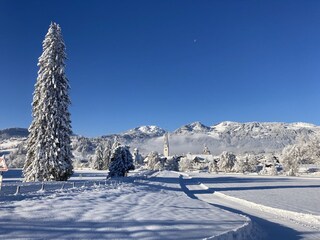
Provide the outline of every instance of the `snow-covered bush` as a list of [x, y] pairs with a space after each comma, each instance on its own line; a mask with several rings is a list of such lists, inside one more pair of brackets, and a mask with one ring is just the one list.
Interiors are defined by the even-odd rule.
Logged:
[[186, 157], [182, 157], [179, 162], [179, 171], [186, 172], [194, 170], [194, 161], [191, 159]]
[[72, 133], [70, 115], [68, 108], [71, 102], [69, 96], [69, 83], [65, 73], [65, 63], [66, 58], [65, 45], [62, 37], [60, 25], [52, 22], [43, 42], [43, 52], [39, 59], [38, 65], [39, 67], [38, 75], [32, 102], [33, 112], [32, 111], [33, 120], [29, 128], [30, 133], [28, 138], [27, 149], [28, 150], [23, 171], [25, 181], [44, 181], [55, 180], [66, 181], [73, 173], [71, 142], [70, 137]]
[[165, 164], [164, 166], [165, 160], [165, 159], [160, 157], [160, 154], [159, 156], [158, 152], [153, 151], [148, 154], [144, 161], [146, 162], [147, 166], [148, 169], [153, 170], [164, 170]]
[[238, 156], [237, 155], [236, 161], [234, 165], [233, 170], [235, 172], [243, 173], [250, 172], [256, 172], [258, 163], [256, 156], [255, 156], [251, 154], [244, 154], [246, 155]]
[[249, 171], [249, 164], [247, 160], [248, 159], [242, 158], [237, 158], [233, 167], [233, 171], [239, 173], [245, 173]]
[[219, 169], [218, 164], [216, 160], [214, 160], [210, 162], [208, 168], [209, 173], [218, 173], [219, 171]]
[[113, 151], [111, 157], [111, 161], [109, 169], [109, 173], [108, 177], [123, 177], [127, 175], [127, 174], [130, 170], [134, 170], [133, 159], [128, 146], [118, 145]]
[[236, 161], [236, 156], [232, 153], [224, 151], [220, 156], [219, 164], [218, 165], [220, 170], [227, 172], [231, 172], [232, 169]]
[[320, 143], [318, 139], [313, 139], [311, 140], [305, 141], [301, 141], [293, 145], [290, 145], [284, 148], [281, 154], [280, 160], [284, 170], [288, 175], [296, 175], [298, 171], [299, 165], [304, 164], [320, 164]]
[[281, 159], [281, 163], [284, 170], [286, 174], [290, 176], [294, 176], [296, 175], [298, 171], [299, 163], [304, 157], [304, 153], [300, 146], [298, 145], [292, 145], [285, 147], [282, 152]]
[[246, 157], [245, 157], [248, 164], [248, 172], [257, 172], [259, 161], [258, 162], [257, 156], [256, 156], [253, 154], [247, 154]]
[[175, 156], [171, 156], [173, 157], [168, 157], [165, 161], [165, 170], [174, 171], [179, 171], [179, 162], [180, 158]]
[[278, 172], [276, 164], [274, 164], [273, 166], [272, 164], [270, 171], [270, 175], [274, 175], [272, 176], [278, 175]]

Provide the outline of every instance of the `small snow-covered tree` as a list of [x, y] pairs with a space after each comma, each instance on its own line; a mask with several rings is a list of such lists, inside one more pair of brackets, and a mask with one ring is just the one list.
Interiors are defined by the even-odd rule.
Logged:
[[165, 170], [174, 171], [179, 171], [179, 162], [180, 158], [176, 156], [172, 156], [167, 158], [166, 158], [165, 162], [165, 166], [164, 168]]
[[296, 175], [298, 171], [299, 163], [304, 157], [302, 156], [304, 155], [302, 150], [299, 145], [290, 145], [286, 147], [285, 147], [282, 152], [281, 159], [280, 161], [286, 174], [290, 176], [294, 176]]
[[224, 151], [220, 156], [219, 164], [218, 165], [220, 170], [227, 172], [231, 172], [232, 169], [236, 161], [236, 156], [232, 153]]
[[140, 154], [138, 149], [136, 147], [133, 152], [133, 158], [134, 164], [135, 166], [139, 166], [143, 165], [143, 158], [141, 154]]
[[238, 156], [233, 168], [234, 171], [237, 172], [241, 173], [252, 172], [256, 172], [258, 163], [255, 157], [248, 154], [247, 154], [243, 156]]
[[309, 139], [307, 140], [299, 141], [299, 142], [293, 145], [289, 145], [284, 148], [282, 152], [280, 157], [280, 161], [283, 167], [283, 168], [287, 175], [296, 175], [298, 171], [298, 169], [301, 164], [320, 164], [320, 143], [319, 139]]
[[194, 161], [191, 159], [187, 157], [182, 157], [179, 162], [179, 171], [186, 172], [194, 170]]
[[278, 175], [278, 171], [276, 165], [277, 164], [273, 164], [271, 167], [270, 171], [270, 175], [274, 175], [272, 176]]
[[295, 147], [299, 149], [300, 155], [299, 164], [320, 164], [320, 140], [318, 139], [312, 139], [304, 142], [300, 142], [294, 145]]
[[102, 144], [99, 144], [96, 149], [94, 159], [92, 164], [92, 168], [98, 170], [103, 170], [104, 168], [105, 163], [104, 162], [103, 149]]
[[251, 172], [257, 172], [257, 168], [259, 163], [256, 156], [252, 154], [248, 154], [247, 153], [246, 158], [248, 165], [248, 171]]
[[214, 160], [210, 162], [209, 165], [208, 169], [209, 173], [218, 173], [219, 171], [218, 165], [216, 161]]
[[158, 153], [158, 152], [153, 151], [148, 154], [145, 160], [147, 163], [147, 168], [151, 170], [163, 170], [164, 168], [164, 159], [162, 159]]
[[130, 170], [134, 170], [133, 159], [128, 146], [119, 145], [119, 146], [114, 149], [112, 153], [110, 166], [109, 169], [109, 173], [108, 177], [124, 177]]
[[67, 180], [73, 173], [71, 146], [70, 136], [72, 132], [71, 127], [70, 114], [68, 108], [70, 104], [69, 93], [69, 85], [68, 80], [65, 74], [65, 62], [66, 58], [65, 45], [62, 37], [60, 25], [52, 22], [43, 42], [43, 52], [39, 59], [38, 65], [39, 67], [38, 75], [32, 102], [33, 111], [32, 112], [33, 120], [29, 129], [30, 134], [28, 138], [26, 159], [23, 170], [24, 177], [24, 181], [34, 181]]

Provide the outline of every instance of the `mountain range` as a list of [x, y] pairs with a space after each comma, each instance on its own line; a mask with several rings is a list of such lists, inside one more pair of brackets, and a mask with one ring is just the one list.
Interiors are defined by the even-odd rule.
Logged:
[[[226, 121], [210, 126], [206, 126], [200, 122], [196, 122], [182, 126], [169, 134], [170, 151], [172, 154], [195, 153], [201, 153], [204, 147], [207, 146], [212, 154], [219, 154], [223, 151], [231, 151], [235, 153], [253, 152], [257, 153], [270, 152], [280, 152], [286, 145], [293, 144], [300, 140], [320, 137], [320, 127], [309, 123], [289, 123], [267, 122], [255, 122], [243, 123]], [[99, 142], [117, 137], [119, 141], [133, 148], [138, 148], [142, 154], [146, 154], [151, 151], [157, 151], [162, 152], [163, 146], [163, 136], [166, 131], [160, 127], [154, 126], [141, 126], [122, 133], [109, 135], [93, 138], [80, 137], [75, 135], [71, 138], [79, 145], [83, 142], [91, 147], [80, 148], [93, 155], [94, 149]], [[15, 139], [15, 144], [21, 138], [21, 142], [25, 141], [28, 133], [27, 129], [19, 128], [12, 128], [6, 129], [0, 131], [0, 151], [6, 150], [3, 144], [5, 142], [7, 147], [9, 139]], [[10, 146], [11, 150], [15, 146]]]

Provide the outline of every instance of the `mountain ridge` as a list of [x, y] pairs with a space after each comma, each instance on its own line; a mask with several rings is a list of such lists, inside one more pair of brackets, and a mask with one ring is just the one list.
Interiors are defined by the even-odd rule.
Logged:
[[[190, 132], [202, 133], [215, 131], [220, 132], [224, 131], [228, 128], [233, 127], [248, 126], [252, 126], [252, 128], [260, 126], [277, 125], [281, 125], [287, 128], [289, 127], [298, 129], [305, 128], [309, 129], [320, 128], [320, 126], [311, 123], [303, 122], [294, 122], [290, 123], [282, 122], [259, 122], [255, 121], [251, 122], [245, 122], [223, 121], [210, 126], [205, 125], [199, 121], [196, 121], [191, 123], [184, 125], [171, 132], [164, 129], [160, 127], [153, 125], [144, 125], [133, 128], [123, 132], [103, 135], [98, 136], [94, 137], [90, 137], [82, 136], [88, 138], [95, 138], [113, 136], [118, 136], [116, 135], [125, 136], [134, 135], [138, 134], [149, 135], [152, 137], [162, 136], [166, 132], [172, 134], [180, 134]], [[29, 133], [27, 128], [14, 127], [10, 128], [0, 129], [0, 139], [2, 136], [9, 137], [27, 137]], [[80, 136], [81, 135], [73, 134], [76, 136]]]
[[[307, 140], [313, 138], [320, 138], [320, 127], [314, 124], [299, 122], [290, 123], [278, 122], [250, 122], [244, 123], [225, 121], [210, 126], [206, 126], [200, 122], [195, 122], [184, 125], [173, 131], [169, 132], [169, 138], [170, 150], [172, 154], [181, 154], [190, 152], [195, 153], [201, 153], [205, 144], [209, 148], [212, 154], [219, 154], [224, 151], [231, 151], [235, 153], [252, 152], [280, 152], [285, 146], [296, 143], [300, 140]], [[88, 154], [94, 154], [95, 147], [101, 142], [108, 140], [113, 140], [116, 136], [119, 141], [134, 148], [140, 149], [141, 153], [146, 154], [151, 151], [163, 152], [163, 135], [167, 131], [157, 126], [151, 125], [137, 127], [121, 133], [105, 135], [98, 137], [89, 138], [76, 135], [72, 136], [72, 140], [77, 149], [82, 152], [88, 151]], [[17, 128], [0, 130], [4, 134], [0, 135], [0, 140], [10, 139], [10, 137], [19, 137], [19, 131], [22, 135], [21, 138], [27, 136], [27, 129]]]

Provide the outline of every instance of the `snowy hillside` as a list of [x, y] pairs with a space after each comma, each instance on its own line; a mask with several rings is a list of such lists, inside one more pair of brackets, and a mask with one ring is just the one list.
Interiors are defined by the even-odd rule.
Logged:
[[174, 133], [179, 135], [180, 134], [197, 133], [205, 133], [210, 132], [210, 127], [208, 127], [204, 125], [200, 122], [193, 122], [195, 123], [188, 124], [181, 127], [174, 131]]
[[[195, 153], [201, 153], [205, 144], [213, 154], [219, 154], [223, 151], [231, 151], [235, 153], [252, 152], [258, 153], [265, 152], [279, 152], [287, 145], [295, 143], [298, 139], [320, 138], [320, 127], [318, 126], [306, 123], [299, 123], [253, 122], [246, 123], [230, 122], [222, 122], [212, 126], [206, 126], [199, 122], [196, 122], [182, 126], [169, 134], [170, 150], [172, 154], [181, 154], [190, 152]], [[123, 143], [131, 146], [131, 149], [135, 148], [139, 148], [142, 154], [146, 154], [152, 151], [157, 151], [162, 152], [163, 146], [163, 137], [165, 130], [156, 126], [141, 126], [119, 134], [106, 135], [101, 137], [91, 138], [72, 136], [74, 155], [78, 158], [87, 158], [94, 154], [94, 150], [98, 143], [117, 137]], [[27, 131], [26, 129], [9, 129], [0, 131], [2, 138], [0, 141], [0, 154], [11, 150], [21, 142], [24, 142]]]
[[[303, 123], [264, 123], [254, 122], [248, 123], [224, 122], [208, 127], [199, 122], [195, 122], [181, 127], [169, 134], [170, 148], [172, 154], [181, 154], [190, 152], [195, 153], [201, 153], [205, 144], [213, 154], [219, 154], [223, 151], [231, 151], [236, 153], [249, 152], [276, 152], [280, 151], [287, 145], [295, 143], [299, 139], [320, 138], [320, 127], [311, 124]], [[153, 150], [162, 151], [163, 138], [162, 136], [145, 139], [143, 138], [136, 138], [126, 144], [139, 148], [145, 153]]]
[[156, 126], [141, 126], [127, 131], [118, 135], [119, 136], [124, 139], [128, 141], [132, 140], [141, 139], [146, 139], [151, 138], [158, 137], [162, 136], [165, 132], [165, 130]]
[[6, 140], [4, 139], [14, 138], [27, 137], [28, 135], [28, 130], [24, 128], [10, 128], [6, 129], [0, 130], [0, 140]]

